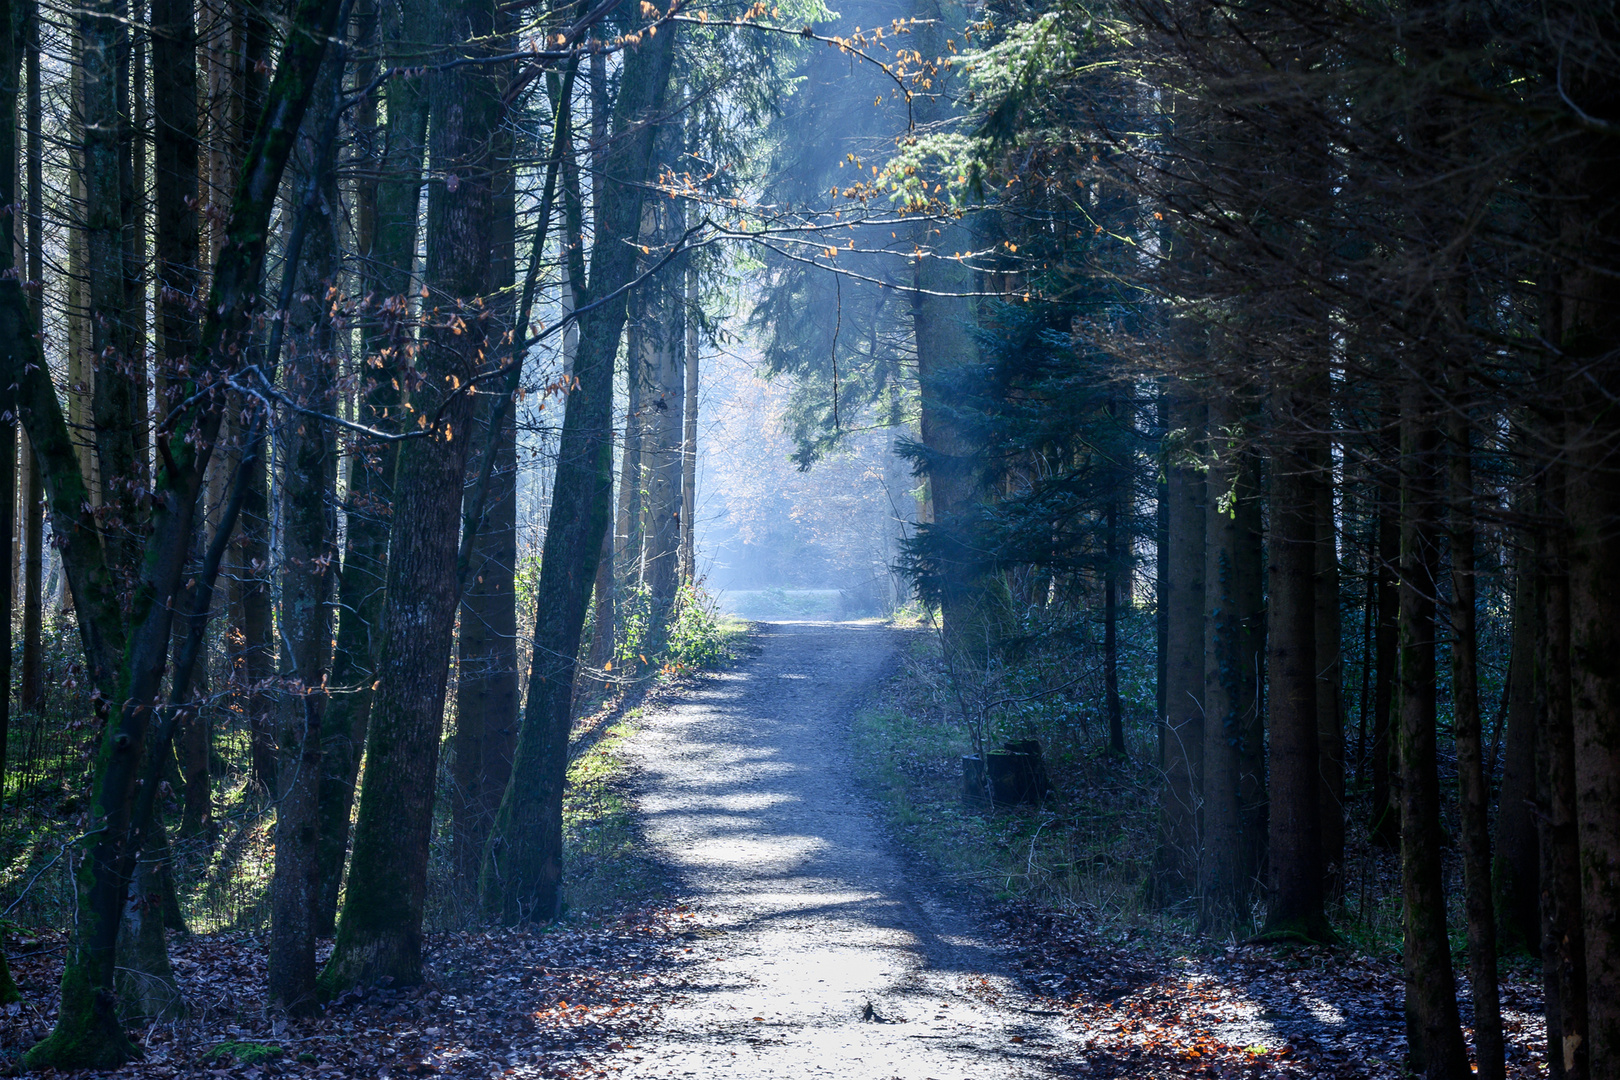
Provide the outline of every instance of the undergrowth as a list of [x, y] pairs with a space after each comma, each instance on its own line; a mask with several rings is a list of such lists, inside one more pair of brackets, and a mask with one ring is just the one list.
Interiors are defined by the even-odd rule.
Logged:
[[[1146, 915], [1144, 867], [1150, 866], [1155, 834], [1156, 772], [1133, 755], [1111, 756], [1094, 717], [1082, 718], [1083, 701], [1054, 698], [996, 711], [987, 720], [986, 743], [993, 747], [1012, 739], [1039, 739], [1056, 792], [1040, 806], [1002, 808], [965, 801], [961, 757], [973, 752], [972, 737], [962, 717], [958, 693], [941, 662], [935, 635], [915, 633], [900, 672], [881, 701], [859, 714], [855, 724], [858, 768], [877, 795], [900, 839], [946, 876], [996, 899], [1026, 899], [1112, 922], [1134, 923]], [[1006, 673], [1001, 690], [1027, 676]], [[1138, 717], [1131, 742], [1139, 745], [1144, 735]], [[1133, 717], [1141, 702], [1131, 702]]]

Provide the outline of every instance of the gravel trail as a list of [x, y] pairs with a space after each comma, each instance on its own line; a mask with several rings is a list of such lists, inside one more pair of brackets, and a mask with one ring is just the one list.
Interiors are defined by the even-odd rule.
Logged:
[[757, 637], [760, 654], [657, 709], [626, 748], [641, 773], [639, 804], [649, 840], [679, 877], [700, 922], [680, 987], [655, 1027], [613, 1062], [627, 1078], [821, 1078], [983, 1080], [1059, 1075], [1078, 1050], [1063, 1021], [1020, 993], [993, 946], [939, 884], [907, 870], [853, 779], [848, 738], [851, 716], [895, 667], [904, 634], [875, 624], [765, 623]]

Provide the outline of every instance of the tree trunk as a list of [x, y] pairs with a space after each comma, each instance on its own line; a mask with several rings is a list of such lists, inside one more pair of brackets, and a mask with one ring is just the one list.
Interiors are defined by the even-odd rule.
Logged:
[[1316, 637], [1316, 598], [1317, 536], [1314, 462], [1283, 433], [1272, 452], [1269, 558], [1267, 694], [1270, 745], [1269, 828], [1270, 895], [1265, 934], [1319, 941], [1332, 938], [1324, 914], [1319, 745]]
[[[669, 266], [645, 285], [643, 341], [653, 394], [644, 407], [648, 417], [642, 450], [647, 472], [645, 552], [642, 571], [653, 603], [653, 624], [660, 635], [667, 622], [678, 584], [680, 484], [682, 472], [682, 431], [684, 420], [684, 383], [685, 312], [679, 267]], [[678, 241], [683, 231], [683, 217], [671, 199], [649, 204], [658, 250]], [[671, 123], [660, 127], [657, 153], [670, 156], [677, 152], [679, 127]]]
[[[1122, 756], [1126, 753], [1123, 725], [1123, 711], [1118, 678], [1119, 656], [1118, 635], [1120, 579], [1123, 568], [1120, 520], [1122, 514], [1119, 487], [1115, 486], [1104, 508], [1104, 632], [1103, 655], [1105, 705], [1108, 723], [1110, 753]], [[1110, 477], [1118, 486], [1128, 482], [1128, 474]], [[1114, 407], [1108, 410], [1113, 420]]]
[[1391, 785], [1396, 749], [1391, 730], [1396, 726], [1399, 606], [1398, 574], [1400, 543], [1398, 496], [1391, 473], [1380, 469], [1377, 529], [1376, 587], [1375, 672], [1372, 747], [1372, 794], [1369, 828], [1373, 843], [1393, 849], [1398, 843], [1399, 811]]
[[[380, 656], [394, 479], [399, 455], [397, 442], [359, 443], [352, 454], [345, 505], [346, 539], [338, 596], [339, 623], [330, 682], [334, 688], [323, 716], [320, 849], [321, 888], [316, 933], [329, 937], [335, 927], [357, 777], [366, 739]], [[418, 242], [418, 213], [428, 116], [427, 90], [420, 78], [393, 78], [386, 84], [386, 136], [375, 194], [375, 234], [366, 264], [365, 291], [372, 295], [371, 314], [363, 323], [366, 359], [360, 421], [386, 432], [401, 425], [400, 354], [414, 344], [411, 282]], [[427, 16], [425, 4], [410, 0], [402, 5], [385, 5], [383, 62], [392, 67], [419, 60], [412, 43]]]
[[[324, 419], [282, 410], [277, 495], [282, 533], [278, 625], [283, 647], [276, 699], [279, 792], [275, 836], [275, 864], [271, 887], [271, 937], [268, 961], [268, 998], [292, 1015], [308, 1014], [316, 1010], [316, 939], [319, 886], [319, 790], [322, 755], [322, 724], [332, 640], [332, 583], [337, 559], [335, 522], [328, 503], [335, 489], [337, 450], [333, 431]], [[299, 262], [283, 271], [294, 276], [285, 323], [288, 357], [283, 389], [292, 400], [320, 415], [336, 412], [337, 327], [330, 313], [336, 309], [342, 266], [336, 214], [321, 211], [339, 205], [339, 188], [330, 164], [332, 148], [326, 144], [342, 83], [346, 50], [340, 47], [329, 56], [304, 127], [302, 168], [295, 172], [300, 203], [287, 258]], [[277, 362], [273, 345], [268, 363]]]
[[167, 872], [171, 853], [161, 822], [154, 822], [153, 837], [137, 858], [119, 934], [117, 984], [121, 1018], [128, 1023], [170, 1022], [183, 1018], [187, 1008], [167, 953], [165, 901], [170, 891]]
[[[199, 270], [197, 46], [193, 5], [187, 0], [151, 0], [153, 72], [152, 92], [155, 228], [155, 307], [158, 360], [156, 374], [158, 414], [165, 415], [174, 404], [170, 387], [183, 377], [182, 366], [197, 350], [198, 324], [192, 301], [199, 288]], [[210, 721], [204, 710], [189, 710], [180, 733], [184, 807], [180, 830], [182, 836], [203, 836], [211, 822]]]
[[1539, 953], [1541, 936], [1538, 889], [1540, 857], [1537, 827], [1530, 808], [1536, 797], [1536, 747], [1538, 723], [1536, 704], [1536, 644], [1534, 574], [1525, 567], [1529, 555], [1521, 553], [1513, 587], [1509, 668], [1505, 693], [1506, 732], [1494, 838], [1493, 881], [1499, 944], [1502, 950]]
[[1440, 443], [1422, 387], [1409, 386], [1403, 393], [1401, 434], [1400, 651], [1400, 824], [1406, 984], [1407, 1034], [1411, 1069], [1430, 1080], [1454, 1080], [1469, 1073], [1454, 988], [1441, 870], [1442, 860], [1439, 790], [1436, 754], [1436, 603], [1439, 555], [1437, 514]]
[[[401, 448], [388, 569], [382, 652], [374, 693], [349, 882], [332, 957], [320, 979], [325, 996], [387, 976], [403, 986], [422, 978], [421, 936], [436, 777], [453, 627], [460, 600], [457, 569], [462, 493], [473, 432], [474, 397], [451, 388], [472, 381], [493, 341], [481, 313], [490, 284], [496, 174], [491, 148], [499, 112], [500, 87], [496, 73], [471, 64], [436, 74], [430, 84], [430, 155], [435, 172], [457, 177], [429, 190], [424, 283], [435, 309], [428, 315], [410, 403], [427, 435]], [[435, 41], [460, 43], [487, 42], [494, 29], [494, 8], [487, 0], [463, 0], [434, 9]]]
[[[975, 509], [977, 494], [972, 445], [953, 381], [961, 369], [978, 361], [979, 351], [972, 332], [977, 319], [973, 301], [959, 296], [973, 290], [971, 270], [953, 254], [976, 248], [970, 228], [959, 221], [942, 224], [931, 219], [915, 227], [911, 311], [917, 366], [920, 441], [927, 454], [927, 487], [932, 508], [931, 527], [940, 542], [941, 612], [945, 647], [965, 660], [982, 650], [990, 633], [985, 599], [964, 532]], [[913, 0], [915, 45], [925, 57], [946, 55], [946, 39], [957, 31], [964, 12], [956, 0]], [[950, 122], [954, 112], [954, 97], [948, 90], [948, 69], [941, 69], [931, 94], [918, 95], [911, 108], [920, 125]]]
[[[27, 243], [27, 279], [31, 283], [30, 304], [33, 332], [43, 332], [43, 159], [38, 0], [28, 0], [25, 13], [26, 117], [27, 143], [26, 173]], [[39, 461], [31, 442], [27, 442], [28, 500], [24, 508], [24, 541], [26, 548], [24, 579], [22, 668], [19, 691], [21, 709], [26, 712], [38, 712], [44, 704], [44, 687], [42, 670], [44, 499]]]
[[512, 779], [502, 801], [480, 881], [484, 911], [506, 924], [554, 919], [560, 912], [562, 861], [562, 792], [566, 771], [574, 677], [585, 611], [605, 530], [611, 521], [611, 440], [613, 366], [627, 312], [623, 294], [614, 295], [634, 274], [636, 248], [624, 241], [639, 234], [644, 184], [653, 176], [655, 122], [663, 112], [673, 55], [674, 29], [668, 26], [627, 53], [614, 112], [613, 141], [603, 163], [604, 191], [598, 202], [588, 291], [583, 298], [575, 388], [568, 397], [537, 589], [533, 658], [524, 718], [515, 754]]
[[1242, 414], [1231, 396], [1218, 394], [1210, 400], [1206, 512], [1204, 698], [1204, 843], [1202, 868], [1204, 908], [1199, 920], [1206, 928], [1223, 930], [1248, 924], [1255, 877], [1259, 871], [1254, 762], [1262, 747], [1255, 744], [1259, 666], [1257, 616], [1263, 610], [1259, 598], [1261, 542], [1250, 455], [1243, 443]]
[[1319, 817], [1321, 830], [1320, 854], [1326, 900], [1337, 904], [1343, 895], [1345, 850], [1345, 754], [1343, 689], [1344, 667], [1341, 640], [1340, 573], [1331, 446], [1317, 446], [1311, 460], [1311, 486], [1315, 501], [1314, 615]]
[[1164, 768], [1166, 775], [1161, 794], [1160, 895], [1170, 902], [1195, 894], [1198, 882], [1204, 748], [1204, 652], [1206, 483], [1196, 461], [1201, 455], [1207, 405], [1190, 385], [1175, 379], [1167, 390], [1168, 428], [1178, 440], [1167, 448], [1164, 466], [1167, 480], [1166, 533], [1168, 556], [1160, 584], [1160, 601], [1166, 615]]
[[[515, 416], [505, 411], [498, 451], [461, 613], [459, 672], [453, 752], [453, 862], [456, 881], [475, 888], [489, 831], [509, 779], [518, 723], [519, 700], [515, 580], [517, 473]], [[510, 284], [510, 274], [496, 284]]]
[[90, 413], [104, 509], [103, 540], [111, 564], [120, 571], [132, 572], [139, 559], [141, 532], [133, 493], [140, 484], [135, 458], [135, 380], [128, 350], [130, 322], [127, 311], [125, 241], [125, 111], [127, 104], [122, 61], [127, 62], [128, 30], [122, 0], [94, 0], [77, 11], [82, 79], [80, 110], [83, 125], [80, 149], [84, 192], [83, 212], [89, 347], [94, 366]]
[[[1620, 664], [1620, 477], [1616, 476], [1614, 396], [1620, 388], [1620, 365], [1614, 352], [1620, 340], [1620, 283], [1614, 279], [1614, 255], [1620, 235], [1614, 216], [1620, 205], [1620, 175], [1612, 139], [1584, 130], [1562, 148], [1559, 187], [1568, 201], [1562, 204], [1562, 240], [1569, 260], [1561, 276], [1561, 364], [1574, 373], [1565, 444], [1568, 461], [1570, 695], [1585, 942], [1588, 1021], [1587, 1051], [1594, 1076], [1620, 1076]], [[1612, 11], [1599, 17], [1601, 50], [1569, 74], [1569, 102], [1613, 123], [1620, 78], [1605, 54], [1617, 40]], [[1565, 72], [1561, 62], [1557, 78], [1562, 92]]]
[[1502, 1080], [1506, 1072], [1497, 973], [1496, 923], [1492, 899], [1489, 810], [1492, 780], [1484, 761], [1476, 660], [1477, 646], [1477, 592], [1471, 434], [1466, 413], [1458, 413], [1451, 422], [1448, 483], [1451, 504], [1452, 658], [1453, 728], [1459, 776], [1459, 819], [1464, 867], [1465, 906], [1469, 944], [1470, 978], [1473, 999], [1477, 1075], [1483, 1080]]
[[682, 584], [690, 584], [696, 580], [695, 549], [695, 485], [697, 454], [697, 439], [700, 348], [698, 320], [698, 269], [689, 263], [685, 273], [685, 295], [686, 319], [684, 410], [681, 459], [680, 556], [679, 576]]
[[1542, 952], [1545, 972], [1549, 1066], [1566, 1080], [1584, 1080], [1589, 1075], [1588, 1004], [1576, 790], [1577, 779], [1571, 697], [1569, 568], [1564, 467], [1556, 462], [1546, 470], [1544, 485], [1541, 574], [1542, 628], [1538, 682], [1542, 723], [1537, 749], [1541, 871]]

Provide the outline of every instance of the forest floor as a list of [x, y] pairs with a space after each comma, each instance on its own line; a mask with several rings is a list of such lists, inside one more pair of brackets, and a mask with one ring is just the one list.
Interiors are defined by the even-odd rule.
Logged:
[[[1111, 926], [1049, 907], [989, 900], [905, 847], [855, 761], [854, 720], [897, 671], [909, 633], [873, 623], [778, 623], [756, 626], [753, 655], [726, 672], [680, 680], [648, 701], [621, 732], [586, 739], [581, 758], [601, 761], [582, 786], [607, 837], [586, 860], [593, 906], [542, 932], [499, 931], [433, 934], [426, 986], [354, 990], [313, 1020], [280, 1019], [263, 1005], [265, 935], [222, 933], [173, 940], [174, 963], [193, 1010], [189, 1020], [142, 1029], [146, 1060], [118, 1070], [117, 1077], [364, 1080], [441, 1075], [483, 1078], [907, 1078], [1400, 1076], [1404, 1047], [1399, 961], [1346, 949], [1220, 946], [1151, 928]], [[13, 942], [14, 969], [30, 1000], [0, 1017], [0, 1053], [12, 1054], [49, 1030], [60, 942]], [[1506, 983], [1516, 1078], [1545, 1075], [1531, 1045], [1538, 994], [1527, 981]]]

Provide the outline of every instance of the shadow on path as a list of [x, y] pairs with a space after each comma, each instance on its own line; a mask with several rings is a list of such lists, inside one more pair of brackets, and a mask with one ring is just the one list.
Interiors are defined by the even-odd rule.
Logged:
[[648, 718], [625, 752], [641, 771], [639, 807], [648, 840], [672, 869], [700, 920], [680, 992], [642, 1045], [626, 1053], [624, 1076], [709, 1077], [1005, 1078], [1054, 1076], [1073, 1045], [1064, 1025], [1016, 989], [997, 950], [932, 882], [912, 881], [852, 778], [848, 737], [850, 718], [896, 665], [904, 633], [871, 623], [764, 623], [757, 657], [663, 705]]

